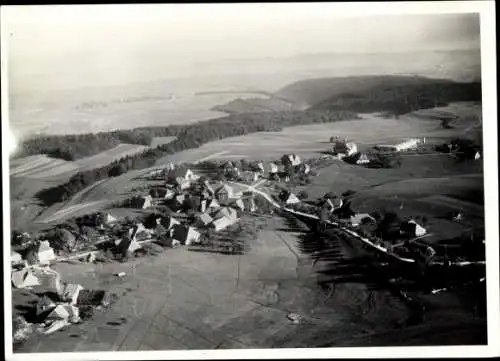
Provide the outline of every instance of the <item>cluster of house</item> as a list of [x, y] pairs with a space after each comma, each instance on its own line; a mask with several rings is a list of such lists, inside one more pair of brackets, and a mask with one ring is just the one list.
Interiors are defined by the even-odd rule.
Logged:
[[[267, 177], [272, 180], [288, 182], [290, 179], [290, 173], [297, 174], [308, 174], [311, 170], [310, 166], [302, 161], [302, 160], [297, 154], [284, 154], [280, 160], [281, 164], [280, 166], [274, 162], [270, 162], [267, 166]], [[235, 179], [240, 181], [251, 182], [255, 182], [264, 177], [266, 173], [266, 168], [261, 160], [253, 165], [247, 170], [241, 170], [230, 161], [228, 161], [221, 166], [226, 177]]]

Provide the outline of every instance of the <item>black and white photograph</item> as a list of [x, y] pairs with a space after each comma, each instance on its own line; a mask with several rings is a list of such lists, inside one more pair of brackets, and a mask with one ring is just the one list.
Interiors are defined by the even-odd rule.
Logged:
[[496, 89], [495, 9], [494, 1], [442, 2], [162, 4], [2, 6], [2, 120], [5, 338], [6, 360], [87, 359], [220, 358], [285, 358], [349, 356], [436, 356], [495, 355], [499, 350], [498, 178]]

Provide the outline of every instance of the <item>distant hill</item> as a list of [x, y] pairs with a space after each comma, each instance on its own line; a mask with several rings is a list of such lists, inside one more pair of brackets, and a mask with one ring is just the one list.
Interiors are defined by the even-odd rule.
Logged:
[[224, 112], [230, 114], [236, 114], [253, 113], [275, 111], [283, 111], [300, 110], [300, 107], [293, 103], [273, 97], [274, 98], [257, 98], [243, 99], [239, 98], [225, 104], [215, 106], [212, 110]]
[[352, 77], [326, 78], [303, 80], [289, 85], [276, 92], [277, 96], [298, 104], [307, 105], [314, 110], [348, 110], [356, 112], [374, 112], [387, 111], [402, 114], [415, 110], [447, 105], [449, 102], [460, 101], [481, 101], [481, 82], [463, 83], [445, 79], [436, 79], [414, 76], [354, 76]]

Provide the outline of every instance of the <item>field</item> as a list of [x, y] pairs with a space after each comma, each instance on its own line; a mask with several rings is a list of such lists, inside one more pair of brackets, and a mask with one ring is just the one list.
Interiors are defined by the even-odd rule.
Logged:
[[[304, 251], [304, 228], [299, 224], [292, 227], [285, 220], [267, 218], [267, 224], [256, 240], [248, 240], [249, 251], [243, 255], [231, 256], [209, 253], [191, 252], [184, 248], [170, 249], [157, 256], [150, 256], [146, 261], [138, 259], [124, 263], [110, 263], [93, 265], [78, 263], [60, 263], [53, 267], [62, 274], [65, 281], [78, 283], [89, 289], [107, 289], [120, 297], [112, 307], [80, 325], [69, 326], [62, 331], [40, 338], [33, 338], [19, 348], [17, 352], [130, 351], [135, 350], [315, 347], [354, 345], [388, 345], [407, 342], [417, 333], [424, 344], [435, 344], [438, 337], [450, 340], [464, 329], [469, 329], [467, 343], [479, 342], [484, 335], [480, 323], [469, 316], [456, 316], [464, 307], [458, 304], [430, 310], [429, 321], [413, 328], [403, 326], [410, 313], [404, 304], [385, 290], [373, 290], [376, 308], [371, 310], [367, 301], [368, 290], [366, 285], [350, 282], [339, 284], [328, 296], [326, 288], [317, 286], [328, 284], [328, 250], [316, 252], [317, 262], [313, 262], [310, 251]], [[14, 290], [13, 310], [19, 314], [35, 298], [20, 290]], [[286, 317], [292, 312], [300, 314], [303, 320], [298, 324], [293, 323]], [[124, 271], [127, 275], [121, 279], [113, 275]], [[427, 335], [433, 329], [432, 338]]]

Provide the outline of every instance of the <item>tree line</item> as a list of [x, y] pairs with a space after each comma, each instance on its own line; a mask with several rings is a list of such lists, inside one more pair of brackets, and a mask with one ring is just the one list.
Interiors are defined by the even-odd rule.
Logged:
[[158, 159], [187, 149], [197, 148], [208, 142], [230, 137], [265, 131], [279, 131], [288, 126], [325, 123], [358, 118], [357, 114], [347, 111], [328, 112], [306, 111], [291, 111], [279, 113], [260, 113], [230, 116], [181, 126], [180, 125], [165, 127], [138, 128], [142, 133], [157, 136], [177, 136], [176, 140], [167, 144], [163, 144], [134, 155], [126, 156], [108, 165], [90, 170], [78, 172], [67, 183], [40, 191], [37, 196], [46, 207], [59, 202], [64, 201], [79, 191], [97, 181], [110, 177], [118, 176], [130, 170], [152, 167]]

